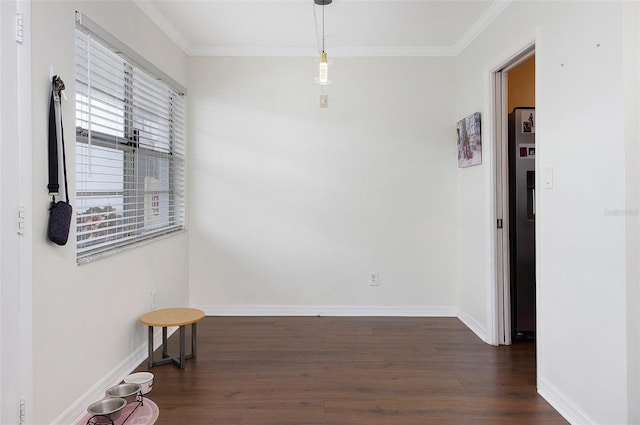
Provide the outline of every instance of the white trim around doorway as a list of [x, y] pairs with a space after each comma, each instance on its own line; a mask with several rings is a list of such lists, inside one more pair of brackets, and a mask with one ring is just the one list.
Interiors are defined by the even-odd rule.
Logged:
[[[488, 156], [491, 162], [490, 193], [491, 217], [491, 250], [492, 254], [490, 288], [488, 292], [487, 307], [487, 343], [494, 345], [511, 344], [510, 331], [509, 279], [508, 232], [508, 181], [507, 177], [508, 164], [505, 147], [507, 142], [506, 119], [506, 98], [504, 73], [524, 61], [535, 53], [535, 39], [520, 49], [507, 55], [487, 72], [488, 90], [486, 99], [488, 103], [486, 122], [490, 123], [488, 134], [489, 144], [491, 151]], [[502, 219], [502, 229], [497, 228], [498, 219]]]

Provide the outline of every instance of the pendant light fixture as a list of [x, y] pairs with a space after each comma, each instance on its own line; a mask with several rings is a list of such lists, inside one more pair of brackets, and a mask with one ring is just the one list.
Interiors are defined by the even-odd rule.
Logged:
[[332, 3], [332, 0], [313, 0], [316, 5], [322, 6], [322, 50], [320, 54], [319, 68], [318, 73], [318, 77], [316, 77], [316, 81], [321, 85], [327, 85], [331, 82], [328, 78], [328, 67], [327, 54], [325, 51], [325, 31], [324, 27], [325, 22], [324, 13], [324, 6]]

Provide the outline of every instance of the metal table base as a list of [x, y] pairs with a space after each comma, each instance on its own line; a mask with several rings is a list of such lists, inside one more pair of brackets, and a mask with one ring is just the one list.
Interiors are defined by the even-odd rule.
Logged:
[[149, 360], [148, 364], [150, 368], [153, 367], [169, 363], [173, 363], [183, 369], [185, 368], [185, 363], [187, 359], [195, 358], [197, 351], [196, 343], [197, 337], [197, 323], [191, 323], [191, 353], [187, 354], [185, 352], [185, 341], [186, 325], [179, 326], [179, 346], [180, 351], [179, 356], [172, 356], [168, 353], [167, 342], [167, 327], [162, 327], [162, 359], [157, 361], [153, 361], [154, 333], [154, 326], [148, 326], [148, 340]]

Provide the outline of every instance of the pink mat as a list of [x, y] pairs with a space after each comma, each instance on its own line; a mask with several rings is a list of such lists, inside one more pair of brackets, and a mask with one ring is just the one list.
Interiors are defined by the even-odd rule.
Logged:
[[[134, 410], [138, 403], [130, 403], [123, 409], [119, 418], [114, 421], [114, 425], [122, 425], [126, 419], [126, 425], [151, 425], [155, 423], [159, 415], [159, 408], [153, 401], [145, 397], [143, 400], [143, 405], [140, 405], [129, 418], [129, 414]], [[92, 415], [87, 414], [77, 425], [86, 425]]]

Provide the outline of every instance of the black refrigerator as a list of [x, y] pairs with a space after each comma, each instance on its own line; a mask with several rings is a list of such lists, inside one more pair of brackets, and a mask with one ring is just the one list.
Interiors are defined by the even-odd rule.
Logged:
[[535, 224], [535, 109], [531, 107], [517, 107], [509, 115], [509, 200], [510, 222], [509, 230], [510, 240], [510, 278], [512, 339], [535, 338], [536, 322]]

